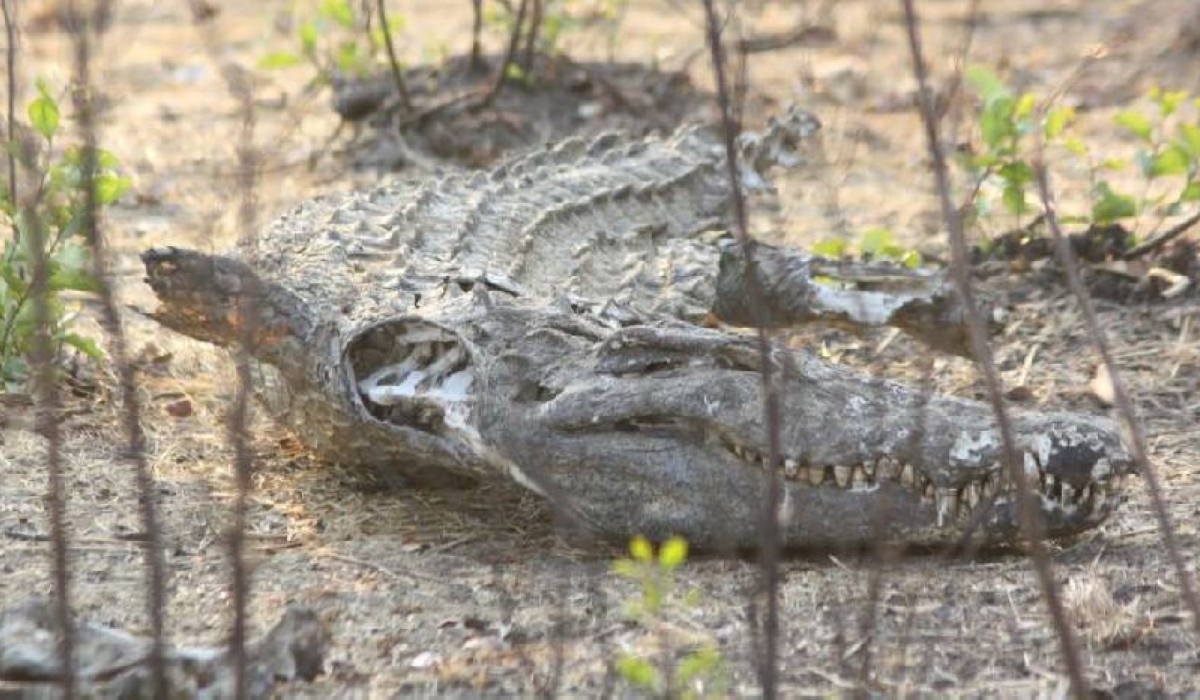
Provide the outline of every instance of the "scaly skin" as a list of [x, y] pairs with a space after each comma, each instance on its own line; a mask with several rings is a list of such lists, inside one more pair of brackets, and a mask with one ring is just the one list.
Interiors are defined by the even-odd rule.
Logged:
[[[681, 534], [700, 547], [752, 546], [758, 537], [769, 472], [783, 478], [785, 499], [779, 516], [788, 546], [823, 547], [883, 542], [942, 546], [965, 538], [999, 544], [1017, 539], [1015, 499], [999, 465], [999, 439], [989, 409], [978, 402], [922, 394], [895, 383], [868, 378], [797, 351], [774, 355], [784, 419], [781, 464], [766, 468], [757, 349], [743, 337], [690, 324], [710, 309], [728, 323], [782, 325], [818, 319], [903, 327], [941, 350], [963, 352], [962, 314], [935, 274], [910, 275], [918, 291], [881, 291], [869, 283], [847, 291], [814, 283], [815, 273], [878, 281], [878, 267], [827, 263], [764, 245], [752, 247], [753, 267], [703, 234], [723, 222], [729, 199], [720, 144], [703, 130], [688, 127], [665, 139], [570, 141], [479, 174], [451, 176], [426, 184], [400, 183], [341, 199], [312, 201], [269, 227], [250, 262], [171, 248], [144, 253], [150, 283], [163, 304], [155, 316], [167, 326], [210, 342], [236, 343], [243, 304], [252, 299], [260, 320], [252, 350], [263, 365], [262, 395], [277, 419], [329, 458], [377, 465], [419, 482], [442, 483], [509, 477], [540, 493], [598, 531], [615, 536]], [[1129, 458], [1111, 421], [1064, 413], [1022, 412], [1014, 418], [1026, 470], [1035, 479], [1049, 536], [1068, 535], [1096, 525], [1112, 511]], [[759, 137], [742, 140], [749, 183], [759, 186], [766, 166], [802, 154], [816, 121], [795, 110]], [[758, 313], [744, 296], [745, 274], [757, 274], [768, 298]]]

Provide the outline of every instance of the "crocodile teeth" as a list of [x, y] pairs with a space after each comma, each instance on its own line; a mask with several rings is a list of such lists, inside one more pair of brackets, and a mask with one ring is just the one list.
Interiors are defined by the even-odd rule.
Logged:
[[914, 487], [917, 485], [915, 471], [911, 464], [905, 464], [901, 470], [899, 479], [900, 483], [906, 486]]
[[983, 487], [977, 482], [972, 482], [964, 488], [960, 497], [960, 502], [964, 502], [969, 509], [973, 509], [977, 507], [980, 501], [980, 495]]
[[870, 484], [870, 480], [864, 467], [857, 466], [852, 469], [851, 482], [851, 488], [856, 489], [867, 488]]
[[1065, 504], [1068, 503], [1075, 503], [1077, 500], [1077, 492], [1067, 482], [1061, 482], [1061, 502]]
[[943, 527], [947, 517], [953, 515], [957, 505], [957, 495], [953, 489], [936, 488], [934, 492], [935, 505], [937, 513], [937, 521], [938, 527]]
[[810, 485], [814, 487], [818, 487], [824, 482], [825, 476], [825, 470], [819, 467], [810, 467], [808, 470], [808, 480]]
[[786, 478], [793, 480], [797, 478], [800, 474], [800, 467], [798, 461], [794, 459], [784, 459], [784, 470]]
[[833, 467], [835, 477], [837, 485], [842, 488], [846, 488], [850, 485], [852, 476], [853, 469], [848, 466], [837, 465]]

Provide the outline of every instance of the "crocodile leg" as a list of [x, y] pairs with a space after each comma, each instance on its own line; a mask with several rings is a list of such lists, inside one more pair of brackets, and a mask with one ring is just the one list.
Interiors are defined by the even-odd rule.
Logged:
[[[899, 266], [824, 260], [796, 251], [752, 241], [750, 267], [739, 245], [727, 245], [721, 253], [712, 312], [728, 325], [776, 328], [815, 322], [829, 323], [850, 328], [885, 325], [899, 328], [938, 351], [967, 356], [971, 354], [966, 313], [958, 297], [941, 273], [928, 270], [910, 270]], [[748, 276], [751, 269], [756, 276], [760, 299], [754, 298]], [[993, 319], [992, 309], [984, 309], [987, 318]]]

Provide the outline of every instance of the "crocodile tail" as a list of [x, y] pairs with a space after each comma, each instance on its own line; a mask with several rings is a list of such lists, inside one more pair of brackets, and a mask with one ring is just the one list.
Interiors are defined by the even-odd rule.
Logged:
[[744, 185], [748, 190], [765, 190], [770, 188], [765, 177], [766, 172], [773, 166], [792, 168], [805, 164], [813, 153], [814, 137], [820, 130], [822, 124], [814, 115], [792, 104], [782, 115], [770, 118], [766, 127], [760, 132], [745, 132], [739, 137]]

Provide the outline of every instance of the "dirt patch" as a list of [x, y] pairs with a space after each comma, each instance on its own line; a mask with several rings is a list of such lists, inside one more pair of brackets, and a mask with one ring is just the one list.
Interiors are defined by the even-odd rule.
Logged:
[[[250, 529], [255, 637], [264, 632], [291, 602], [316, 608], [334, 635], [327, 676], [285, 687], [286, 697], [511, 696], [556, 689], [564, 696], [599, 695], [615, 683], [610, 664], [624, 651], [660, 655], [655, 632], [624, 621], [620, 610], [634, 588], [607, 569], [618, 548], [566, 542], [538, 499], [515, 488], [462, 491], [406, 491], [353, 467], [317, 462], [260, 414], [254, 421], [255, 470]], [[1028, 562], [1009, 552], [964, 562], [920, 555], [886, 565], [872, 625], [865, 606], [872, 563], [849, 553], [790, 559], [783, 567], [781, 679], [785, 696], [825, 695], [855, 689], [865, 663], [867, 690], [883, 695], [1047, 695], [1063, 691], [1062, 662]], [[931, 246], [940, 229], [915, 114], [902, 108], [912, 98], [906, 47], [894, 4], [837, 2], [832, 17], [838, 41], [818, 48], [795, 47], [751, 58], [748, 123], [765, 120], [763, 105], [801, 100], [825, 121], [826, 164], [779, 178], [780, 197], [757, 212], [755, 231], [797, 245], [886, 225], [912, 245]], [[214, 252], [234, 246], [238, 110], [181, 5], [135, 1], [121, 4], [97, 63], [106, 99], [103, 139], [135, 177], [135, 191], [108, 216], [122, 301], [135, 308], [151, 303], [135, 255], [147, 246], [177, 244]], [[225, 535], [233, 489], [225, 420], [235, 381], [228, 352], [176, 337], [130, 311], [126, 319], [133, 346], [148, 358], [140, 391], [167, 547], [170, 635], [181, 643], [218, 644], [227, 634], [231, 609]], [[1115, 698], [1191, 691], [1197, 671], [1195, 643], [1140, 482], [1133, 479], [1125, 503], [1105, 527], [1053, 548], [1055, 567], [1081, 635], [1088, 678]], [[1105, 69], [1094, 68], [1067, 90], [1069, 99], [1092, 108], [1081, 125], [1096, 148], [1124, 148], [1107, 127], [1111, 111], [1137, 97], [1150, 81], [1170, 86], [1194, 60], [1172, 49], [1186, 1], [1020, 1], [991, 6], [973, 34], [972, 57], [1003, 68], [1019, 87], [1064, 84], [1092, 48], [1123, 31], [1130, 37]], [[97, 371], [98, 393], [71, 400], [65, 451], [75, 608], [88, 618], [145, 634], [144, 581], [132, 469], [124, 460], [111, 372]], [[1146, 426], [1187, 560], [1197, 558], [1200, 497], [1200, 351], [1194, 298], [1143, 306], [1136, 298], [1097, 306]], [[1030, 276], [1002, 275], [985, 282], [1010, 312], [994, 349], [1005, 384], [1028, 406], [1108, 411], [1088, 389], [1096, 368], [1077, 309], [1061, 285], [1036, 284]], [[308, 197], [363, 186], [380, 178], [376, 171], [349, 169], [325, 148], [339, 121], [324, 102], [303, 97], [301, 76], [274, 75], [259, 82], [258, 138], [264, 169], [257, 194], [262, 222]], [[28, 406], [7, 399], [0, 406], [0, 602], [48, 588], [42, 441], [32, 430]], [[670, 619], [675, 640], [715, 640], [730, 667], [732, 694], [751, 695], [757, 691], [748, 608], [756, 589], [755, 562], [699, 558], [679, 571], [680, 588], [698, 590], [698, 603]], [[905, 336], [803, 329], [793, 342], [877, 374], [915, 380], [931, 365], [936, 389], [963, 396], [982, 397], [982, 384], [968, 360], [930, 357]], [[688, 2], [635, 2], [624, 27], [620, 61], [660, 58], [665, 70], [689, 68], [690, 81], [707, 85], [704, 61], [687, 62], [703, 45], [699, 11]], [[276, 43], [268, 4], [227, 2], [213, 19], [224, 59], [250, 66]], [[469, 4], [422, 0], [407, 4], [406, 60], [420, 64], [423, 41], [464, 43], [470, 28]], [[961, 3], [920, 3], [936, 76], [947, 82], [965, 28]], [[25, 36], [25, 83], [40, 73], [63, 85], [69, 66], [63, 34], [51, 30]], [[794, 26], [793, 5], [769, 2], [751, 29], [769, 31]], [[483, 127], [482, 157], [504, 146], [508, 126]], [[584, 43], [567, 47], [577, 62], [600, 60], [601, 52]], [[570, 123], [582, 103], [604, 99], [595, 84], [561, 118]], [[524, 138], [538, 139], [544, 123], [531, 115]], [[472, 160], [451, 137], [445, 151]], [[653, 105], [638, 125], [655, 127]]]
[[711, 105], [712, 98], [693, 88], [687, 72], [663, 72], [641, 63], [577, 62], [566, 57], [537, 55], [526, 80], [510, 79], [488, 106], [479, 105], [492, 86], [501, 57], [486, 57], [481, 68], [473, 68], [468, 56], [456, 56], [437, 67], [422, 66], [406, 71], [405, 83], [411, 86], [412, 110], [400, 109], [392, 76], [386, 73], [367, 80], [339, 80], [334, 87], [334, 110], [345, 119], [364, 123], [369, 130], [351, 150], [351, 163], [397, 170], [413, 164], [414, 159], [447, 161], [475, 168], [487, 166], [501, 156], [574, 135], [589, 136], [614, 128], [642, 135], [652, 131], [667, 131], [694, 118]]

